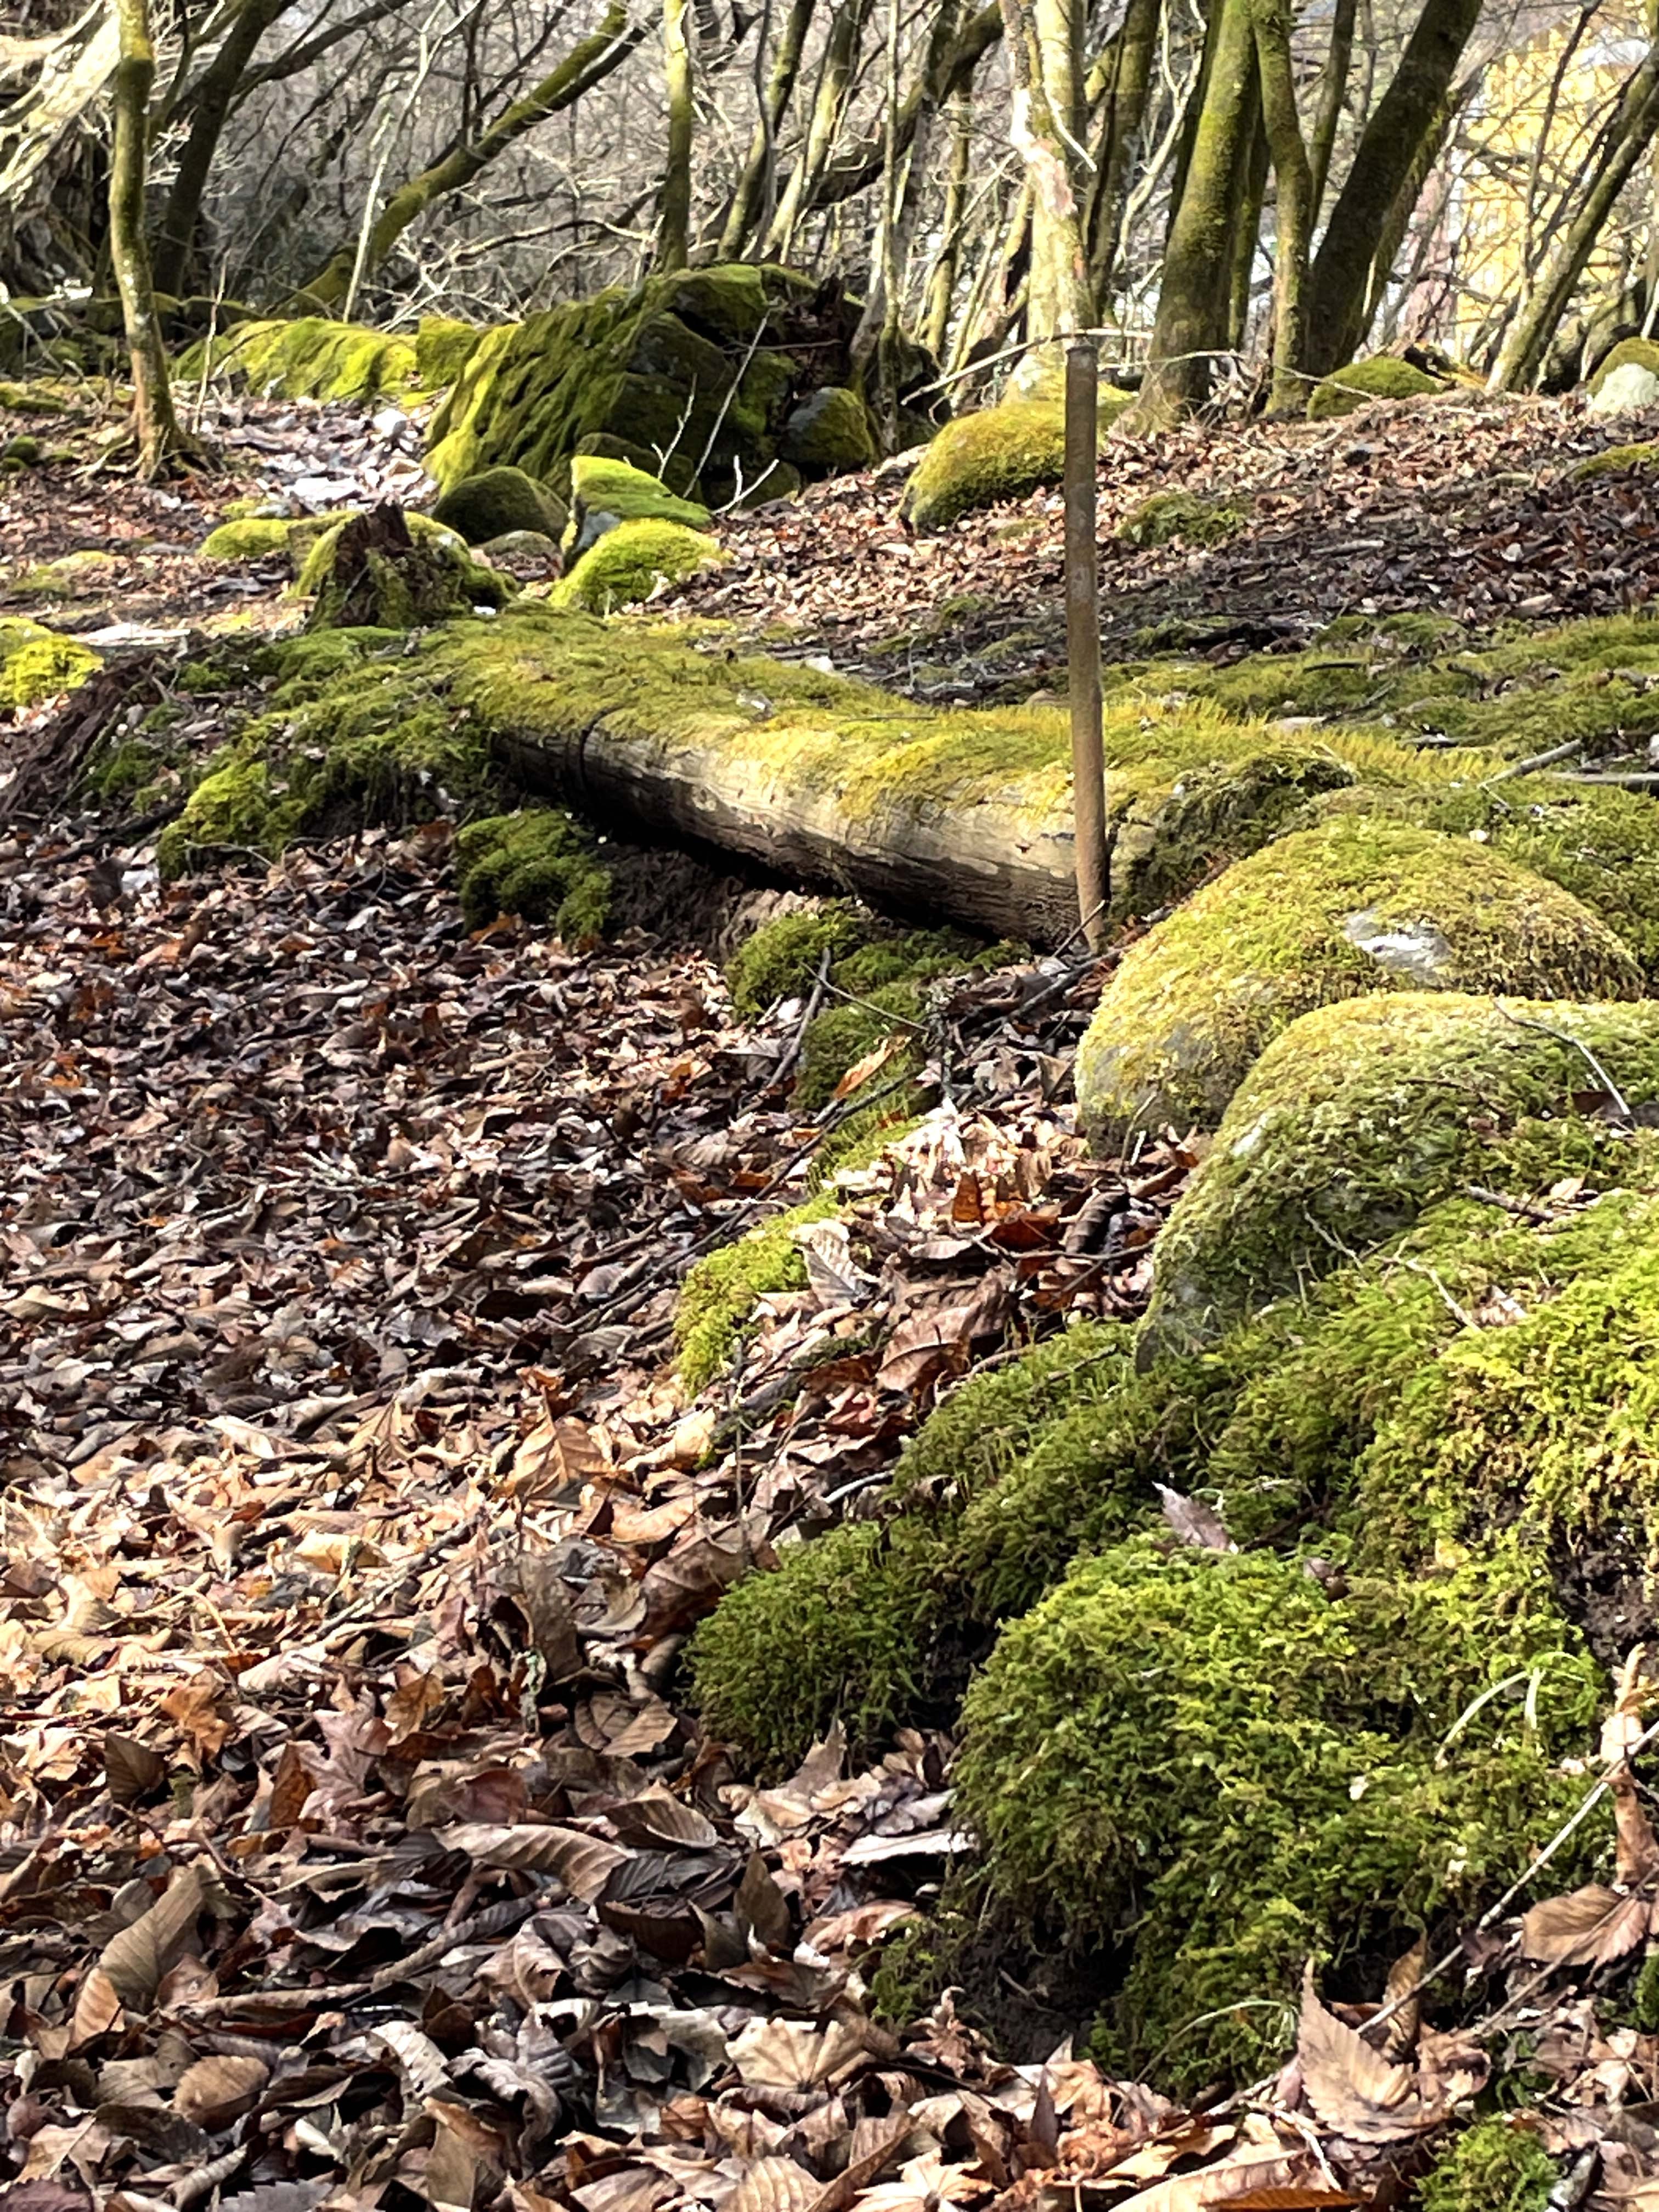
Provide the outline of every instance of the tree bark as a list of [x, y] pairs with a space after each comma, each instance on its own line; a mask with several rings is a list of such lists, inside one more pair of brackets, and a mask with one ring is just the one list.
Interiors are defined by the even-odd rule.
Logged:
[[1562, 235], [1545, 275], [1516, 320], [1490, 381], [1493, 390], [1516, 391], [1534, 383], [1553, 337], [1617, 199], [1659, 133], [1659, 49], [1652, 49], [1628, 87], [1621, 102], [1618, 126], [1579, 211]]
[[[643, 40], [645, 26], [630, 26], [625, 6], [613, 3], [599, 30], [579, 44], [554, 71], [522, 100], [511, 105], [478, 139], [458, 149], [393, 193], [370, 231], [361, 275], [365, 277], [379, 265], [404, 232], [438, 201], [467, 185], [506, 149], [541, 122], [570, 106], [615, 70]], [[351, 287], [359, 249], [356, 239], [342, 245], [326, 265], [296, 296], [294, 305], [324, 310], [337, 309]]]
[[741, 258], [756, 228], [764, 229], [770, 216], [776, 164], [776, 135], [796, 86], [805, 41], [815, 10], [816, 0], [792, 0], [761, 100], [748, 155], [727, 211], [718, 248], [718, 259], [726, 263]]
[[1316, 222], [1324, 198], [1334, 143], [1351, 68], [1358, 0], [1336, 0], [1330, 36], [1309, 145], [1311, 217]]
[[936, 362], [945, 360], [959, 266], [972, 151], [973, 106], [970, 90], [955, 95], [951, 115], [951, 152], [942, 220], [940, 248], [929, 281], [923, 340]]
[[668, 119], [668, 143], [659, 201], [655, 264], [659, 271], [683, 270], [689, 262], [694, 115], [689, 0], [663, 0], [663, 48]]
[[1249, 0], [1216, 0], [1205, 76], [1182, 180], [1166, 243], [1164, 272], [1145, 380], [1130, 418], [1142, 430], [1164, 427], [1207, 396], [1216, 354], [1227, 349], [1234, 209], [1247, 130], [1253, 130], [1257, 70]]
[[1082, 226], [1074, 184], [1076, 134], [1067, 118], [1074, 118], [1080, 80], [1073, 65], [1078, 15], [1074, 0], [1050, 0], [1041, 16], [1024, 0], [1001, 0], [1011, 70], [1011, 138], [1024, 165], [1032, 211], [1030, 281], [1026, 318], [1028, 337], [1042, 340], [1092, 326], [1093, 313]]
[[813, 199], [830, 159], [840, 128], [870, 9], [871, 0], [844, 0], [834, 10], [820, 68], [818, 82], [805, 137], [765, 238], [764, 251], [768, 258], [786, 261], [790, 258], [797, 228]]
[[1128, 191], [1132, 160], [1139, 147], [1146, 116], [1162, 0], [1130, 0], [1122, 27], [1099, 64], [1098, 117], [1093, 150], [1094, 170], [1087, 206], [1086, 229], [1091, 289], [1097, 310], [1103, 310], [1111, 293], [1122, 215]]
[[1279, 416], [1304, 413], [1308, 383], [1304, 374], [1305, 295], [1310, 239], [1313, 178], [1297, 106], [1291, 46], [1291, 21], [1287, 0], [1253, 0], [1252, 9], [1264, 126], [1276, 185], [1273, 362], [1269, 412]]
[[114, 126], [109, 191], [110, 243], [131, 368], [134, 427], [141, 475], [152, 479], [187, 447], [174, 411], [144, 232], [144, 206], [149, 105], [155, 76], [155, 54], [149, 30], [147, 0], [117, 0], [120, 50], [112, 82]]
[[1307, 311], [1307, 367], [1321, 377], [1348, 363], [1364, 337], [1371, 272], [1381, 236], [1396, 196], [1410, 175], [1419, 149], [1436, 124], [1480, 10], [1480, 0], [1427, 0], [1393, 78], [1364, 131], [1350, 173], [1334, 205], [1310, 273]]
[[185, 290], [207, 184], [220, 141], [239, 88], [262, 35], [292, 3], [292, 0], [245, 0], [217, 52], [191, 91], [191, 121], [161, 221], [154, 261], [155, 283], [163, 294], [178, 295]]

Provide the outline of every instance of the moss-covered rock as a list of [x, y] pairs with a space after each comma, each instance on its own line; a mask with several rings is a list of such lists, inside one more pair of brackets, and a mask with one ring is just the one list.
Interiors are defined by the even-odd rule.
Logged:
[[858, 393], [843, 386], [823, 386], [799, 402], [784, 422], [779, 441], [780, 459], [811, 476], [828, 476], [869, 467], [878, 456], [866, 406]]
[[868, 921], [852, 901], [819, 899], [776, 915], [748, 936], [725, 965], [725, 978], [735, 1012], [743, 1019], [757, 1019], [778, 1000], [807, 995], [827, 955], [833, 958], [852, 951], [864, 940]]
[[556, 605], [602, 616], [647, 600], [663, 588], [720, 566], [725, 557], [717, 541], [708, 534], [676, 521], [641, 520], [622, 522], [597, 538], [554, 587], [550, 600]]
[[222, 522], [210, 534], [200, 548], [202, 558], [218, 561], [244, 562], [276, 557], [289, 558], [291, 536], [296, 526], [295, 519], [274, 516], [250, 516]]
[[572, 492], [568, 545], [578, 556], [586, 552], [605, 534], [629, 520], [672, 523], [689, 532], [707, 532], [711, 519], [708, 509], [698, 502], [679, 497], [659, 477], [625, 461], [602, 455], [583, 453], [574, 458], [571, 471]]
[[9, 473], [19, 473], [39, 464], [44, 457], [46, 450], [42, 441], [31, 434], [20, 434], [7, 439], [0, 447], [0, 471]]
[[231, 380], [258, 392], [329, 400], [403, 398], [419, 385], [416, 347], [404, 337], [318, 316], [289, 319], [249, 319], [210, 339], [199, 340], [179, 358], [176, 373], [184, 383], [208, 377]]
[[1219, 545], [1237, 535], [1247, 521], [1247, 507], [1237, 501], [1223, 501], [1178, 489], [1152, 495], [1132, 510], [1115, 532], [1121, 542], [1138, 549], [1177, 544], [1206, 548]]
[[483, 333], [482, 327], [453, 318], [429, 315], [418, 322], [415, 344], [417, 382], [422, 390], [434, 392], [446, 390], [455, 382]]
[[[855, 307], [798, 273], [775, 267], [733, 264], [653, 277], [634, 292], [614, 289], [485, 334], [473, 349], [432, 426], [428, 469], [444, 485], [491, 463], [514, 463], [541, 479], [555, 482], [557, 466], [597, 437], [617, 441], [661, 473], [672, 455], [702, 478], [701, 489], [718, 502], [757, 481], [777, 455], [777, 441], [800, 393], [851, 377], [848, 350], [858, 316]], [[915, 382], [924, 381], [932, 364], [921, 364]]]
[[499, 610], [508, 603], [516, 587], [511, 579], [474, 561], [459, 535], [429, 517], [382, 507], [368, 515], [348, 517], [331, 524], [309, 547], [293, 588], [295, 596], [312, 599], [312, 627], [407, 629], [428, 626], [481, 607]]
[[1419, 2188], [1420, 2212], [1547, 2212], [1560, 2171], [1536, 2135], [1522, 2120], [1495, 2114], [1476, 2122], [1441, 2153]]
[[1365, 816], [1291, 834], [1225, 871], [1128, 951], [1111, 980], [1079, 1055], [1079, 1104], [1095, 1140], [1109, 1148], [1135, 1127], [1214, 1127], [1254, 1060], [1297, 1015], [1338, 1000], [1375, 992], [1484, 989], [1537, 998], [1635, 998], [1644, 989], [1640, 967], [1626, 946], [1576, 898], [1472, 842]]
[[1351, 364], [1319, 382], [1310, 397], [1307, 411], [1310, 419], [1320, 420], [1348, 415], [1369, 401], [1379, 398], [1398, 400], [1424, 397], [1451, 388], [1449, 381], [1433, 376], [1398, 356], [1378, 355]]
[[1568, 472], [1570, 482], [1581, 483], [1615, 475], [1646, 476], [1659, 465], [1659, 441], [1647, 441], [1611, 447], [1577, 463]]
[[1212, 1340], [1250, 1312], [1373, 1249], [1468, 1182], [1524, 1196], [1573, 1173], [1617, 1179], [1628, 1171], [1628, 1143], [1609, 1118], [1599, 1065], [1633, 1109], [1659, 1102], [1659, 1005], [1548, 1005], [1438, 994], [1401, 994], [1358, 999], [1304, 1016], [1267, 1048], [1231, 1101], [1212, 1148], [1172, 1214], [1158, 1244], [1149, 1330], [1160, 1343]]
[[[1060, 483], [1064, 472], [1065, 437], [1063, 405], [1054, 398], [1013, 397], [993, 407], [956, 417], [932, 441], [908, 481], [901, 512], [920, 531], [941, 530], [965, 514], [1026, 496], [1042, 487]], [[1099, 422], [1103, 433], [1121, 408], [1107, 403], [1103, 393]]]
[[432, 511], [434, 520], [458, 533], [470, 546], [479, 547], [508, 532], [533, 532], [557, 542], [562, 537], [570, 516], [564, 504], [547, 486], [538, 483], [519, 468], [500, 465], [459, 480], [438, 499]]
[[1588, 381], [1590, 393], [1599, 398], [1607, 382], [1621, 370], [1634, 368], [1659, 379], [1659, 343], [1650, 338], [1633, 337], [1621, 341], [1605, 356]]
[[22, 619], [0, 620], [0, 708], [20, 712], [76, 689], [102, 665], [100, 655], [76, 639], [60, 635], [38, 623]]
[[593, 836], [561, 809], [531, 809], [478, 819], [462, 827], [456, 838], [457, 885], [463, 912], [474, 927], [485, 925], [504, 912], [530, 921], [551, 921], [561, 935], [574, 941], [602, 932], [610, 901], [610, 873], [598, 859]]

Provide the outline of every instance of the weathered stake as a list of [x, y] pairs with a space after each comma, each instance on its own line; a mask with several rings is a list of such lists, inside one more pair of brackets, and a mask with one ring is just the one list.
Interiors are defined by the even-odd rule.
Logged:
[[1105, 942], [1109, 890], [1109, 865], [1103, 763], [1097, 530], [1097, 485], [1098, 372], [1094, 341], [1078, 337], [1068, 342], [1066, 356], [1064, 480], [1066, 623], [1078, 896], [1082, 931], [1091, 951], [1100, 949]]

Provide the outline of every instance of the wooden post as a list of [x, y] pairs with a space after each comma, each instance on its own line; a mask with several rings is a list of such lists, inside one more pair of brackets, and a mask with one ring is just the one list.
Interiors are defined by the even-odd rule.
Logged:
[[1109, 890], [1109, 866], [1103, 763], [1097, 528], [1098, 370], [1095, 342], [1074, 337], [1067, 343], [1065, 414], [1065, 575], [1078, 893], [1082, 931], [1091, 951], [1105, 943]]

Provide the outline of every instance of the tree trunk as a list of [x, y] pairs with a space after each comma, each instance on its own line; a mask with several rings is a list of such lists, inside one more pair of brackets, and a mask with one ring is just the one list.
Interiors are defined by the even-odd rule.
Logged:
[[1216, 354], [1227, 350], [1234, 210], [1248, 130], [1253, 130], [1257, 76], [1249, 0], [1216, 0], [1206, 74], [1180, 191], [1170, 225], [1146, 374], [1131, 417], [1136, 428], [1162, 428], [1207, 396]]
[[805, 136], [779, 205], [765, 237], [764, 252], [769, 259], [788, 260], [797, 228], [830, 162], [852, 82], [872, 0], [844, 0], [834, 9], [821, 66], [817, 88]]
[[1322, 71], [1309, 149], [1311, 216], [1316, 222], [1323, 201], [1337, 131], [1352, 64], [1358, 0], [1336, 0], [1325, 65]]
[[878, 366], [873, 404], [887, 447], [896, 446], [897, 422], [897, 364], [902, 333], [901, 313], [912, 241], [920, 214], [929, 143], [937, 106], [936, 88], [944, 83], [944, 64], [955, 39], [955, 0], [939, 0], [921, 76], [925, 95], [917, 107], [909, 146], [901, 149], [898, 136], [897, 77], [901, 0], [890, 0], [888, 54], [887, 144], [880, 228], [880, 252], [849, 354], [854, 368], [863, 374], [873, 358]]
[[1249, 334], [1249, 307], [1270, 166], [1267, 135], [1261, 111], [1259, 82], [1252, 82], [1250, 101], [1254, 119], [1249, 126], [1248, 151], [1243, 162], [1231, 223], [1226, 314], [1221, 343], [1234, 357], [1243, 354]]
[[1078, 13], [1074, 0], [1048, 0], [1039, 15], [1024, 0], [1002, 0], [1011, 74], [1011, 138], [1024, 165], [1032, 211], [1030, 283], [1027, 307], [1027, 337], [1044, 339], [1092, 326], [1093, 314], [1080, 216], [1073, 181], [1076, 137], [1066, 118], [1076, 112], [1079, 79], [1073, 64]]
[[1659, 132], [1659, 50], [1653, 50], [1632, 79], [1621, 102], [1618, 127], [1579, 211], [1562, 235], [1546, 274], [1517, 318], [1490, 380], [1492, 390], [1514, 391], [1530, 386], [1536, 380], [1551, 341], [1617, 199]]
[[1273, 364], [1269, 412], [1279, 416], [1295, 416], [1306, 411], [1307, 381], [1304, 374], [1305, 293], [1311, 228], [1312, 173], [1297, 112], [1291, 46], [1291, 22], [1287, 0], [1252, 0], [1264, 127], [1275, 177], [1277, 199], [1273, 318]]
[[740, 258], [756, 229], [764, 230], [770, 218], [776, 170], [776, 135], [794, 90], [807, 34], [814, 15], [816, 0], [793, 0], [760, 102], [746, 161], [727, 211], [718, 248], [718, 258], [725, 263]]
[[191, 90], [192, 118], [160, 228], [154, 262], [155, 282], [161, 293], [177, 295], [185, 290], [208, 179], [237, 92], [262, 35], [291, 3], [293, 0], [245, 0], [215, 57]]
[[668, 112], [668, 144], [659, 202], [655, 266], [665, 272], [684, 269], [689, 263], [694, 116], [689, 0], [663, 0], [664, 68]]
[[[645, 26], [630, 26], [624, 5], [612, 4], [599, 29], [576, 46], [562, 64], [524, 99], [511, 105], [478, 139], [456, 149], [393, 194], [371, 229], [359, 279], [373, 272], [405, 230], [439, 200], [463, 188], [511, 144], [546, 118], [568, 107], [612, 72], [644, 39]], [[343, 244], [323, 270], [296, 295], [295, 305], [327, 311], [338, 308], [351, 288], [358, 255], [357, 240]]]
[[1364, 337], [1372, 266], [1389, 212], [1443, 107], [1460, 59], [1480, 14], [1480, 0], [1426, 0], [1398, 68], [1363, 133], [1348, 176], [1336, 201], [1310, 273], [1307, 311], [1307, 367], [1319, 377], [1348, 363]]
[[151, 479], [187, 447], [174, 412], [144, 233], [144, 205], [149, 104], [155, 74], [146, 0], [117, 0], [120, 50], [112, 82], [114, 126], [109, 191], [110, 242], [131, 369], [134, 428], [141, 475]]
[[1086, 227], [1091, 289], [1098, 311], [1103, 311], [1111, 292], [1121, 218], [1127, 195], [1132, 161], [1139, 146], [1146, 116], [1162, 0], [1130, 0], [1123, 25], [1099, 64], [1098, 118], [1093, 152], [1094, 171], [1088, 202]]
[[959, 266], [972, 151], [973, 110], [971, 91], [963, 91], [954, 97], [951, 118], [951, 153], [942, 221], [940, 249], [929, 281], [923, 340], [936, 362], [945, 360]]

